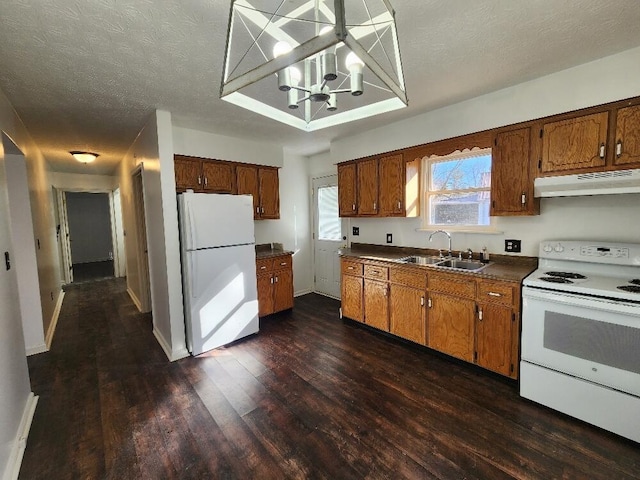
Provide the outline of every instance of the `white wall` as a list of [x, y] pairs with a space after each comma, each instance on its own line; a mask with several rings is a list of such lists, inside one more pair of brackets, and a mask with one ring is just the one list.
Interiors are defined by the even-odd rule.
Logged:
[[113, 252], [109, 194], [104, 193], [66, 192], [67, 213], [71, 246], [72, 264], [106, 261], [112, 258]]
[[74, 173], [51, 172], [50, 176], [52, 185], [60, 190], [71, 191], [102, 192], [111, 191], [117, 187], [119, 179], [118, 176], [106, 175], [78, 174]]
[[[24, 339], [21, 324], [17, 282], [15, 269], [6, 270], [3, 262], [0, 272], [0, 457], [0, 473], [3, 478], [9, 478], [20, 463], [20, 445], [23, 432], [21, 428], [22, 418], [29, 418], [29, 410], [35, 408], [32, 397], [29, 380]], [[11, 137], [30, 162], [45, 162], [14, 110], [0, 90], [0, 132], [4, 132]], [[10, 234], [8, 199], [5, 170], [5, 152], [8, 146], [4, 134], [0, 133], [0, 253], [4, 262], [4, 252], [8, 252], [11, 256], [21, 247], [13, 244]]]
[[246, 138], [235, 138], [192, 129], [172, 126], [174, 153], [176, 154], [255, 164], [280, 167], [283, 165], [283, 154], [281, 145], [253, 141]]
[[135, 238], [136, 229], [132, 195], [131, 175], [136, 166], [142, 163], [144, 170], [144, 201], [147, 235], [151, 296], [154, 334], [170, 360], [176, 360], [187, 355], [184, 327], [178, 233], [177, 209], [173, 160], [173, 148], [171, 126], [171, 118], [169, 112], [157, 110], [141, 131], [121, 163], [120, 180], [124, 229], [126, 233], [127, 270], [129, 274], [127, 280], [128, 288], [135, 294], [139, 295], [142, 287], [137, 273], [137, 264]]
[[15, 249], [13, 263], [16, 271], [19, 295], [21, 320], [26, 351], [28, 355], [46, 351], [41, 301], [39, 291], [38, 271], [36, 260], [36, 247], [33, 232], [33, 222], [30, 208], [24, 208], [30, 203], [26, 164], [24, 155], [6, 154], [5, 159], [11, 230], [13, 245], [20, 245], [20, 249]]
[[313, 291], [313, 274], [311, 266], [312, 259], [310, 223], [310, 187], [308, 173], [308, 158], [285, 150], [283, 166], [279, 171], [280, 193], [280, 220], [261, 220], [255, 222], [256, 243], [282, 243], [284, 248], [293, 252], [294, 295], [299, 295]]
[[[324, 170], [328, 164], [457, 136], [640, 95], [640, 47], [628, 51], [437, 110], [358, 135], [334, 141], [331, 145], [331, 163], [323, 153], [312, 158], [312, 169]], [[640, 195], [611, 196], [543, 199], [541, 205], [541, 215], [532, 217], [501, 217], [495, 219], [495, 228], [502, 233], [494, 235], [453, 233], [453, 248], [478, 250], [485, 245], [491, 252], [504, 253], [504, 238], [522, 239], [522, 255], [537, 256], [537, 245], [543, 239], [595, 239], [631, 242], [640, 242]], [[360, 236], [349, 238], [352, 242], [385, 244], [385, 233], [393, 233], [393, 245], [442, 248], [447, 244], [443, 237], [429, 245], [426, 240], [428, 233], [417, 231], [421, 226], [420, 219], [351, 219], [348, 224], [360, 227]]]

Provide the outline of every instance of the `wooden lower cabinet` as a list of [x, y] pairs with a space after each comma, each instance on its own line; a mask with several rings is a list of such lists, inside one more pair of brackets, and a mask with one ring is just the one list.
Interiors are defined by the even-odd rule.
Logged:
[[512, 342], [515, 324], [515, 314], [510, 306], [496, 305], [481, 302], [478, 306], [477, 337], [477, 364], [492, 371], [508, 376], [515, 372], [515, 362], [512, 356]]
[[420, 289], [400, 285], [390, 284], [390, 303], [389, 309], [390, 315], [390, 333], [422, 345], [426, 345], [425, 291]]
[[259, 315], [260, 317], [281, 311], [289, 309], [293, 307], [293, 284], [292, 261], [291, 255], [284, 255], [282, 256], [256, 260], [257, 274], [257, 286]]
[[474, 342], [475, 304], [473, 300], [436, 293], [430, 293], [429, 298], [428, 346], [434, 349], [469, 362], [474, 361]]
[[344, 317], [361, 322], [364, 320], [363, 313], [363, 280], [362, 276], [345, 275], [343, 272], [341, 284], [341, 310]]
[[364, 323], [378, 329], [389, 332], [389, 301], [388, 292], [389, 286], [387, 282], [365, 279], [364, 282]]

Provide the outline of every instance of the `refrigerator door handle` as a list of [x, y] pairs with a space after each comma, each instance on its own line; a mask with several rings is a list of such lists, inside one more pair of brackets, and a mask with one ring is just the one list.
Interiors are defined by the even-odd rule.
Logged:
[[187, 243], [187, 249], [195, 249], [195, 244], [196, 232], [195, 225], [192, 219], [192, 215], [190, 205], [188, 201], [185, 201], [185, 208], [187, 220], [187, 229], [189, 236]]
[[191, 282], [191, 294], [192, 298], [197, 298], [197, 281], [198, 277], [197, 272], [197, 262], [194, 261], [194, 256], [192, 253], [189, 257]]

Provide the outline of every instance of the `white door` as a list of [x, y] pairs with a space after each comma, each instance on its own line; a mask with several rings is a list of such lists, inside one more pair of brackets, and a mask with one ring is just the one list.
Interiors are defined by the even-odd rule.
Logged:
[[204, 352], [227, 344], [258, 331], [259, 325], [256, 280], [255, 249], [253, 245], [242, 245], [232, 247], [204, 249], [185, 253], [183, 257], [183, 285], [185, 307], [187, 339], [188, 348], [193, 355], [198, 355]]
[[314, 292], [335, 298], [340, 298], [340, 263], [338, 255], [338, 250], [344, 243], [342, 231], [342, 222], [338, 215], [338, 196], [337, 175], [313, 178], [314, 204], [314, 230], [313, 234], [314, 244]]

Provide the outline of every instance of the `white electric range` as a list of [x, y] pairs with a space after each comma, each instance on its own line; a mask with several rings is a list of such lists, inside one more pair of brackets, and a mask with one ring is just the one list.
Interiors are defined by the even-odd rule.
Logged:
[[523, 281], [522, 346], [520, 377], [520, 392], [522, 396], [636, 441], [640, 443], [640, 244], [620, 244], [592, 241], [546, 241], [541, 243], [539, 250], [539, 267]]

